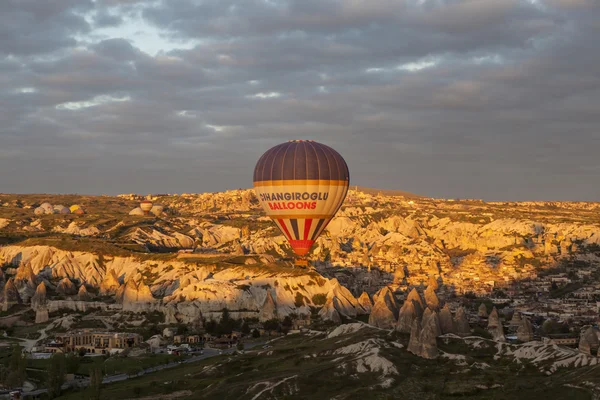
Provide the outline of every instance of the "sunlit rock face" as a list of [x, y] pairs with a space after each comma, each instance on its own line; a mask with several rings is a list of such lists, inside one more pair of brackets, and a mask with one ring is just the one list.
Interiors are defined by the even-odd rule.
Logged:
[[402, 306], [399, 312], [399, 315], [396, 327], [397, 331], [405, 333], [410, 333], [413, 321], [420, 317], [417, 312], [415, 304], [419, 304], [416, 301], [407, 299]]
[[318, 315], [324, 320], [333, 322], [338, 324], [341, 323], [341, 317], [335, 306], [335, 297], [329, 299], [320, 311]]
[[366, 314], [370, 314], [371, 311], [373, 306], [373, 303], [370, 298], [368, 294], [369, 293], [363, 292], [362, 293], [358, 299], [358, 303], [365, 315]]

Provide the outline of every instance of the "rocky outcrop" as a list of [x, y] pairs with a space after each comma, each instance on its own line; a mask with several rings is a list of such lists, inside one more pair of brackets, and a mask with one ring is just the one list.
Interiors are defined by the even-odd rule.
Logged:
[[589, 345], [590, 351], [598, 349], [600, 345], [600, 341], [599, 339], [600, 335], [600, 331], [598, 329], [591, 327], [587, 327], [581, 332], [580, 339], [580, 351], [582, 342], [587, 343], [584, 345]]
[[522, 322], [521, 314], [517, 311], [514, 311], [513, 315], [510, 321], [510, 325], [515, 326], [520, 326]]
[[[374, 326], [385, 329], [392, 329], [396, 324], [396, 306], [395, 299], [390, 299], [389, 295], [380, 291], [380, 295], [376, 297], [376, 300], [369, 317], [368, 323]], [[391, 291], [388, 292], [391, 296]], [[384, 288], [383, 290], [388, 288]]]
[[488, 329], [491, 329], [501, 325], [500, 322], [498, 312], [496, 308], [497, 307], [493, 307], [492, 312], [489, 314], [488, 319]]
[[260, 310], [259, 317], [259, 321], [266, 321], [278, 317], [277, 308], [275, 301], [272, 295], [270, 290], [268, 290], [264, 301]]
[[17, 273], [15, 276], [15, 283], [20, 282], [31, 282], [35, 284], [36, 278], [36, 277], [30, 264], [24, 264], [17, 269]]
[[83, 301], [87, 301], [91, 300], [92, 296], [87, 290], [85, 285], [81, 285], [77, 294], [78, 300]]
[[504, 333], [504, 330], [502, 324], [497, 324], [499, 325], [489, 328], [488, 329], [488, 330], [492, 336], [492, 339], [497, 342], [505, 342], [506, 340]]
[[485, 304], [483, 303], [481, 303], [478, 309], [478, 315], [480, 318], [484, 318], [488, 317], [487, 308]]
[[[523, 342], [528, 342], [533, 340], [534, 336], [533, 328], [531, 323], [528, 318], [522, 318], [517, 330], [517, 339]], [[513, 315], [513, 319], [514, 321], [514, 317]]]
[[422, 319], [422, 324], [424, 328], [427, 324], [433, 325], [432, 326], [436, 337], [442, 335], [442, 333], [440, 325], [439, 317], [436, 311], [434, 311], [429, 308], [427, 308], [424, 313]]
[[47, 302], [46, 298], [47, 294], [47, 291], [46, 286], [44, 282], [41, 282], [37, 287], [35, 293], [31, 299], [31, 307], [33, 310], [37, 310], [42, 307], [46, 307]]
[[59, 283], [56, 288], [57, 293], [59, 293], [65, 295], [74, 295], [77, 293], [77, 289], [74, 283], [68, 278], [63, 278]]
[[413, 321], [411, 325], [410, 336], [408, 345], [407, 350], [415, 355], [419, 355], [421, 350], [421, 341], [420, 337], [422, 328], [421, 326], [421, 322], [418, 318]]
[[446, 334], [450, 333], [455, 334], [456, 332], [452, 315], [447, 303], [442, 309], [439, 314], [440, 327], [442, 332], [442, 334]]
[[338, 312], [342, 315], [354, 318], [361, 312], [362, 315], [363, 311], [357, 300], [348, 289], [340, 284], [334, 277], [330, 282], [331, 288], [327, 296], [330, 299], [336, 298], [334, 304]]
[[372, 310], [373, 304], [368, 294], [369, 293], [364, 292], [359, 296], [358, 301], [358, 303], [364, 312], [364, 313], [361, 314], [370, 314]]
[[465, 309], [461, 305], [457, 310], [455, 314], [454, 324], [456, 331], [456, 335], [466, 336], [471, 334], [471, 330], [469, 324]]
[[435, 275], [430, 275], [428, 279], [428, 283], [427, 287], [429, 288], [431, 287], [434, 291], [439, 289], [439, 285], [438, 280], [433, 276]]
[[336, 308], [334, 298], [330, 298], [319, 312], [320, 318], [327, 321], [331, 321], [339, 325], [342, 321], [339, 313]]
[[121, 285], [120, 284], [114, 270], [111, 270], [107, 272], [102, 281], [99, 288], [100, 290], [100, 294], [103, 295], [115, 294]]
[[421, 309], [421, 314], [424, 308], [424, 303], [420, 295], [417, 290], [414, 287], [409, 293], [406, 299], [406, 301], [411, 301], [413, 300], [417, 302]]
[[435, 290], [433, 286], [428, 286], [424, 292], [424, 296], [427, 306], [433, 310], [438, 310], [440, 306], [440, 302], [435, 292]]
[[144, 305], [155, 303], [155, 300], [148, 286], [143, 282], [137, 283], [131, 278], [117, 293], [117, 299], [120, 300], [125, 311], [140, 311], [144, 309]]
[[3, 289], [3, 294], [2, 303], [3, 311], [8, 311], [13, 305], [22, 304], [22, 300], [16, 287], [13, 278], [10, 278], [5, 285]]
[[423, 328], [420, 335], [420, 341], [421, 343], [419, 356], [428, 359], [435, 359], [438, 355], [438, 350], [436, 338], [438, 335], [439, 326], [440, 325], [436, 324], [437, 318], [437, 314], [433, 313], [431, 317], [427, 321], [423, 323]]
[[424, 315], [422, 323], [417, 319], [414, 320], [411, 326], [410, 337], [407, 350], [416, 355], [428, 359], [432, 359], [438, 357], [438, 350], [436, 338], [437, 334], [436, 320], [429, 314], [426, 320]]
[[504, 330], [499, 318], [498, 312], [495, 306], [492, 310], [488, 317], [488, 330], [492, 336], [494, 341], [505, 342]]
[[406, 333], [410, 333], [413, 321], [419, 317], [416, 310], [417, 304], [414, 300], [406, 300], [403, 305], [399, 312], [398, 320], [396, 326], [396, 330], [400, 332]]
[[592, 348], [591, 344], [585, 336], [581, 336], [579, 342], [578, 347], [579, 351], [587, 355], [591, 355], [591, 350]]
[[376, 293], [373, 298], [375, 304], [378, 302], [383, 301], [386, 303], [387, 307], [392, 313], [394, 317], [394, 320], [396, 320], [398, 316], [399, 308], [398, 303], [392, 291], [389, 287], [385, 286]]
[[38, 324], [44, 323], [49, 321], [49, 315], [48, 308], [44, 306], [45, 307], [40, 307], [36, 310], [35, 323]]

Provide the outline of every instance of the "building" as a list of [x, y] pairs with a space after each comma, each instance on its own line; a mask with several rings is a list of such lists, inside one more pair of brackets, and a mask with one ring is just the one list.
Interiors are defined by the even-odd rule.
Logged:
[[63, 352], [77, 351], [83, 348], [87, 353], [104, 354], [117, 351], [118, 352], [122, 351], [127, 348], [139, 346], [142, 341], [142, 336], [138, 334], [134, 333], [97, 332], [89, 330], [84, 330], [70, 333], [56, 335], [56, 339], [54, 345], [47, 346], [47, 351], [55, 352], [59, 349]]
[[542, 337], [543, 343], [548, 344], [553, 344], [567, 346], [577, 346], [580, 338], [571, 334], [550, 334]]

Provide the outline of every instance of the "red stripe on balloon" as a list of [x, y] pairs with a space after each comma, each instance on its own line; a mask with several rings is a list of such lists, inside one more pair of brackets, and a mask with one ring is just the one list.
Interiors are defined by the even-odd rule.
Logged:
[[292, 240], [293, 239], [289, 232], [285, 223], [283, 219], [279, 219], [276, 221], [278, 221], [282, 228], [288, 239], [288, 240]]
[[304, 232], [303, 240], [308, 240], [309, 238], [308, 236], [309, 234], [312, 222], [312, 219], [305, 219]]

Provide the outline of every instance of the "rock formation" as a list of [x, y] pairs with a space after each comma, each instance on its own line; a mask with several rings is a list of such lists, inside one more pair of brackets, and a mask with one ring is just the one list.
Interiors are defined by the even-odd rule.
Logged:
[[440, 326], [442, 334], [456, 333], [453, 318], [450, 310], [447, 303], [442, 309], [439, 314]]
[[440, 302], [435, 292], [435, 290], [432, 286], [428, 286], [425, 291], [424, 294], [425, 301], [428, 307], [432, 309], [433, 310], [438, 310], [440, 306]]
[[522, 321], [521, 314], [517, 311], [515, 310], [512, 317], [510, 321], [510, 325], [516, 326], [520, 326]]
[[420, 351], [419, 355], [424, 358], [428, 359], [432, 359], [438, 357], [438, 350], [436, 338], [437, 336], [437, 330], [439, 330], [439, 325], [436, 325], [437, 321], [437, 314], [433, 313], [426, 323], [423, 323], [423, 328], [420, 335], [420, 343], [421, 341]]
[[87, 290], [85, 285], [81, 285], [78, 292], [77, 296], [80, 301], [86, 301], [91, 300], [92, 296]]
[[120, 287], [121, 286], [116, 275], [114, 270], [109, 270], [106, 274], [100, 285], [100, 294], [103, 295], [115, 294]]
[[5, 285], [3, 291], [3, 311], [7, 311], [14, 305], [18, 304], [22, 304], [22, 300], [16, 287], [13, 278], [10, 278]]
[[591, 345], [585, 336], [582, 335], [580, 338], [578, 347], [579, 351], [585, 354], [590, 355], [591, 355], [591, 350], [592, 346]]
[[38, 324], [48, 322], [49, 318], [49, 315], [48, 308], [44, 306], [45, 307], [40, 307], [36, 310], [35, 323]]
[[319, 316], [324, 320], [331, 321], [337, 324], [341, 324], [341, 317], [339, 313], [336, 309], [334, 299], [336, 298], [330, 298], [319, 312]]
[[385, 302], [387, 307], [392, 313], [394, 317], [394, 322], [397, 318], [399, 310], [398, 303], [392, 291], [389, 287], [385, 286], [376, 293], [373, 297], [374, 305], [381, 301]]
[[74, 284], [69, 278], [63, 278], [59, 283], [57, 286], [56, 291], [61, 294], [66, 295], [75, 295], [77, 292], [76, 286]]
[[487, 308], [485, 304], [483, 303], [481, 303], [478, 309], [478, 315], [480, 318], [484, 318], [488, 317]]
[[364, 292], [359, 296], [358, 301], [358, 303], [364, 312], [366, 314], [370, 314], [373, 306], [373, 304], [369, 296], [366, 292]]
[[488, 330], [492, 336], [494, 341], [498, 341], [503, 342], [505, 341], [504, 330], [499, 318], [498, 312], [495, 306], [492, 310], [488, 317]]
[[471, 334], [471, 331], [464, 307], [460, 306], [457, 310], [455, 314], [454, 324], [456, 331], [456, 335], [466, 336]]
[[501, 325], [499, 319], [498, 311], [497, 311], [496, 307], [493, 307], [492, 312], [489, 314], [488, 319], [488, 329], [491, 329]]
[[411, 326], [410, 337], [407, 350], [416, 355], [423, 358], [432, 359], [438, 357], [438, 350], [436, 338], [437, 334], [436, 320], [430, 316], [436, 314], [428, 314], [427, 320], [424, 318], [422, 323], [418, 318], [414, 320]]
[[44, 282], [41, 282], [37, 287], [35, 293], [31, 299], [31, 307], [33, 310], [37, 310], [41, 307], [45, 307], [47, 302], [46, 301], [47, 291], [46, 286]]
[[424, 307], [424, 303], [420, 295], [416, 289], [417, 288], [413, 288], [409, 293], [405, 301], [409, 301], [413, 300], [417, 302], [421, 309], [421, 314]]
[[600, 344], [599, 335], [600, 337], [600, 331], [599, 331], [591, 326], [586, 328], [581, 332], [580, 339], [580, 343], [584, 340], [588, 343], [591, 350], [599, 348]]
[[419, 317], [417, 313], [415, 304], [419, 304], [412, 300], [406, 300], [403, 305], [399, 312], [398, 320], [396, 326], [396, 330], [400, 332], [406, 333], [410, 333], [413, 321]]
[[260, 310], [259, 317], [259, 321], [266, 321], [275, 318], [278, 316], [276, 303], [272, 295], [270, 290], [267, 290], [265, 300]]
[[419, 355], [421, 348], [421, 343], [420, 336], [422, 328], [421, 327], [421, 322], [418, 318], [412, 321], [409, 342], [407, 349], [410, 352], [416, 355]]
[[383, 295], [377, 296], [377, 298], [369, 316], [368, 323], [374, 326], [385, 329], [389, 329], [393, 328], [397, 323], [394, 304], [390, 301], [389, 296]]
[[436, 311], [432, 310], [428, 307], [425, 311], [422, 318], [422, 323], [423, 327], [430, 325], [433, 327], [433, 332], [435, 335], [435, 337], [440, 336], [442, 333], [440, 325], [439, 317]]
[[144, 308], [144, 304], [154, 303], [156, 301], [153, 296], [148, 286], [143, 282], [136, 283], [133, 279], [129, 279], [126, 284], [119, 288], [116, 295], [118, 301], [120, 301], [123, 305], [123, 309], [127, 311], [136, 311]]
[[[331, 286], [329, 293], [327, 294], [328, 300], [335, 297], [337, 298], [334, 304], [339, 314], [355, 318], [360, 313], [362, 313], [362, 309], [357, 300], [348, 289], [340, 284], [337, 279], [333, 278], [330, 282]], [[391, 298], [394, 302], [393, 295], [390, 290]], [[383, 288], [380, 292], [384, 293]]]
[[[517, 330], [517, 339], [523, 342], [527, 342], [532, 341], [534, 336], [533, 329], [532, 325], [528, 318], [522, 318]], [[513, 319], [514, 321], [514, 317], [513, 315]], [[512, 319], [511, 322], [512, 324]]]
[[439, 284], [437, 280], [434, 276], [435, 275], [429, 275], [427, 288], [432, 287], [432, 288], [434, 291], [439, 289]]

